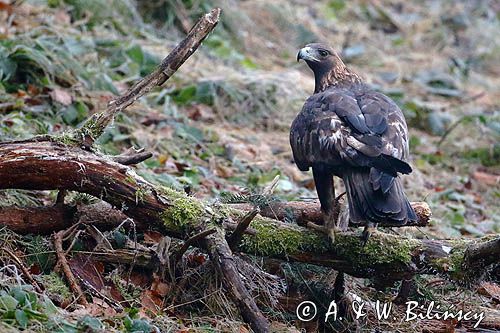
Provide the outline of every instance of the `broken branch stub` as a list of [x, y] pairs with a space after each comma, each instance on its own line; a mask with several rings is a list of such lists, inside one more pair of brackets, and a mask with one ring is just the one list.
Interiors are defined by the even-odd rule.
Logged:
[[75, 144], [86, 148], [90, 148], [96, 139], [102, 134], [104, 130], [111, 122], [116, 114], [122, 111], [155, 87], [163, 85], [179, 68], [198, 48], [211, 31], [215, 28], [219, 20], [221, 9], [216, 7], [208, 13], [202, 16], [192, 28], [188, 34], [163, 60], [154, 71], [136, 83], [123, 94], [109, 102], [107, 109], [103, 112], [95, 114], [84, 123], [81, 127], [70, 134], [70, 138]]

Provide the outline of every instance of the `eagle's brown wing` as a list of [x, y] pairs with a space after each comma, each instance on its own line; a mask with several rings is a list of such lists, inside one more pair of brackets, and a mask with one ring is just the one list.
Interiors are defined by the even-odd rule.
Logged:
[[408, 156], [408, 141], [407, 129], [402, 112], [387, 96], [364, 88], [349, 87], [350, 89], [332, 88], [312, 96], [307, 100], [302, 110], [292, 124], [290, 138], [294, 158], [297, 165], [301, 170], [305, 171], [312, 167], [318, 194], [322, 207], [330, 207], [331, 196], [325, 195], [332, 184], [327, 182], [332, 172], [342, 178], [346, 187], [349, 205], [349, 217], [352, 223], [375, 222], [385, 221], [398, 225], [405, 224], [407, 220], [415, 220], [416, 216], [404, 193], [401, 182], [397, 177], [397, 173], [411, 173], [411, 168], [405, 161]]
[[292, 124], [290, 138], [294, 159], [299, 168], [304, 171], [315, 164], [323, 164], [339, 170], [343, 168], [361, 167], [374, 168], [379, 171], [394, 177], [399, 173], [411, 173], [411, 167], [403, 161], [408, 157], [407, 131], [402, 112], [392, 101], [382, 94], [372, 91], [355, 91], [344, 89], [329, 89], [324, 92], [313, 95], [306, 102], [302, 110]]

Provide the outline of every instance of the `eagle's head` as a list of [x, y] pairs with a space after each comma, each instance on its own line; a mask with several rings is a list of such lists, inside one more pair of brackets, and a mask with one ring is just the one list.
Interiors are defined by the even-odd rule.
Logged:
[[361, 82], [361, 79], [356, 74], [349, 70], [338, 55], [330, 46], [320, 43], [311, 43], [300, 49], [297, 55], [297, 62], [301, 59], [305, 61], [314, 73], [316, 83], [315, 92], [319, 92], [324, 90], [330, 86], [336, 85], [340, 82]]
[[329, 72], [333, 67], [335, 67], [340, 59], [333, 49], [329, 46], [324, 44], [318, 43], [311, 43], [300, 49], [297, 55], [297, 62], [301, 59], [305, 61], [315, 74], [316, 75], [320, 75], [323, 73]]

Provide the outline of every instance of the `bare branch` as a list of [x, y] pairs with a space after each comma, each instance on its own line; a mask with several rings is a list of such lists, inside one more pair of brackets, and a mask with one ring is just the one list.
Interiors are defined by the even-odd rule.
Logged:
[[134, 154], [124, 154], [112, 157], [112, 160], [120, 164], [125, 165], [134, 165], [144, 161], [152, 157], [154, 155], [150, 152], [138, 152]]
[[243, 217], [238, 223], [234, 231], [227, 237], [227, 241], [229, 245], [232, 250], [236, 249], [243, 236], [243, 235], [249, 226], [252, 221], [259, 212], [259, 208], [256, 207], [243, 216]]
[[58, 259], [58, 263], [61, 267], [65, 275], [71, 289], [76, 295], [77, 301], [82, 305], [87, 306], [88, 303], [81, 289], [72, 272], [66, 259], [65, 254], [62, 243], [63, 243], [63, 239], [66, 235], [66, 231], [59, 231], [53, 235], [53, 240], [56, 253]]
[[4, 250], [14, 261], [19, 268], [20, 268], [24, 275], [29, 281], [33, 286], [35, 290], [39, 293], [43, 293], [43, 290], [36, 280], [33, 277], [26, 266], [24, 264], [14, 253], [7, 248], [3, 248], [3, 252]]
[[264, 333], [269, 332], [269, 323], [257, 306], [254, 299], [245, 287], [234, 261], [231, 250], [222, 232], [218, 232], [207, 237], [203, 241], [211, 259], [222, 278], [225, 288], [228, 290], [232, 300], [238, 307], [242, 316], [247, 323], [249, 323], [253, 331], [259, 333]]
[[180, 249], [176, 252], [175, 257], [175, 262], [179, 262], [181, 259], [183, 255], [188, 249], [188, 248], [194, 244], [207, 236], [212, 234], [216, 232], [216, 230], [214, 229], [207, 229], [193, 236], [186, 240]]
[[82, 127], [71, 134], [72, 139], [77, 144], [86, 148], [90, 148], [96, 139], [101, 135], [104, 130], [113, 119], [116, 114], [122, 111], [155, 87], [160, 86], [166, 82], [178, 69], [198, 48], [202, 42], [215, 27], [218, 23], [221, 10], [220, 8], [216, 8], [202, 16], [192, 28], [186, 37], [179, 43], [154, 71], [133, 85], [127, 92], [110, 102], [106, 111], [94, 115], [85, 122]]

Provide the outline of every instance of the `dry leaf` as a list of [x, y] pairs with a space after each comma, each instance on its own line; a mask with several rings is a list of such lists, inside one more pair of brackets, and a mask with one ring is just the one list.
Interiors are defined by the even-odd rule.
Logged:
[[171, 288], [169, 285], [161, 281], [157, 278], [156, 277], [151, 286], [151, 291], [152, 291], [159, 296], [164, 297], [170, 292]]
[[479, 287], [478, 289], [478, 293], [482, 295], [487, 296], [491, 298], [497, 302], [500, 302], [500, 287], [498, 284], [491, 282], [482, 282]]
[[58, 88], [54, 88], [49, 94], [52, 100], [66, 106], [71, 105], [73, 100], [71, 95], [65, 90]]
[[144, 242], [147, 244], [156, 244], [160, 242], [162, 240], [164, 236], [160, 233], [156, 231], [148, 231], [144, 232]]
[[472, 176], [475, 180], [483, 184], [491, 186], [499, 186], [500, 184], [500, 175], [497, 175], [484, 172], [480, 171], [475, 171]]
[[151, 290], [146, 290], [144, 291], [143, 291], [140, 297], [140, 301], [143, 309], [148, 310], [154, 313], [158, 313], [161, 311], [162, 303], [162, 298], [153, 291]]

